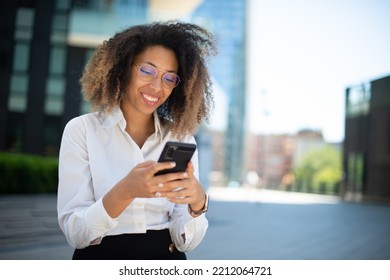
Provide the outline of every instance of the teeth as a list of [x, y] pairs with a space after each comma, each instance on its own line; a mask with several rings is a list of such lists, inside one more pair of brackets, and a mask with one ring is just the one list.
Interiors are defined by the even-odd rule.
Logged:
[[159, 99], [145, 94], [143, 94], [144, 98], [150, 102], [157, 102], [158, 100]]

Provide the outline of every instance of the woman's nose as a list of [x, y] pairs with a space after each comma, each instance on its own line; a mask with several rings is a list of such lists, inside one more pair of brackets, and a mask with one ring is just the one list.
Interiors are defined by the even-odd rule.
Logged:
[[151, 86], [157, 90], [161, 90], [163, 87], [162, 83], [162, 79], [161, 75], [157, 75], [157, 76], [152, 82], [151, 80], [151, 84], [150, 82]]

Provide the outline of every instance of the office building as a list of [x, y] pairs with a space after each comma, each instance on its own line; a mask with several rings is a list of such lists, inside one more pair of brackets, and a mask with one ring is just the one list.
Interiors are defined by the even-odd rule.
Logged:
[[201, 3], [191, 16], [191, 20], [206, 27], [217, 35], [219, 39], [218, 44], [219, 52], [217, 56], [211, 60], [210, 67], [212, 75], [215, 80], [225, 93], [228, 100], [227, 116], [227, 126], [224, 141], [224, 173], [228, 181], [242, 182], [243, 176], [244, 142], [245, 133], [246, 75], [246, 18], [247, 0], [228, 0], [224, 1], [214, 0], [206, 0]]
[[374, 80], [368, 83], [350, 87], [346, 89], [346, 106], [345, 135], [343, 157], [343, 165], [344, 177], [342, 187], [342, 196], [348, 200], [383, 200], [390, 201], [390, 94], [390, 76]]

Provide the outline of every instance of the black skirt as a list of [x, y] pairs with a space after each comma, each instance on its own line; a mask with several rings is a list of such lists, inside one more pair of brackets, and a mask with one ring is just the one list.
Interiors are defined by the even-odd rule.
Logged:
[[144, 234], [126, 234], [111, 236], [107, 236], [103, 238], [100, 244], [87, 247], [83, 249], [76, 249], [73, 255], [73, 260], [165, 260], [186, 260], [186, 256], [185, 253], [178, 251], [172, 243], [171, 237], [168, 229], [163, 230], [151, 230]]

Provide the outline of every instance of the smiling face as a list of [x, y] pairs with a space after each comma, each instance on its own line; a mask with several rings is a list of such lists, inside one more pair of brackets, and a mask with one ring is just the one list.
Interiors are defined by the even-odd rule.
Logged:
[[[165, 73], [177, 73], [179, 65], [174, 52], [173, 51], [162, 46], [151, 46], [135, 57], [132, 65], [131, 66], [131, 76], [126, 95], [123, 99], [121, 109], [131, 114], [147, 115], [150, 117], [153, 112], [166, 101], [172, 92], [173, 88], [167, 88], [162, 82], [162, 78]], [[140, 69], [139, 68], [140, 65], [151, 65], [158, 69], [156, 78], [149, 81], [145, 81], [145, 78], [139, 74]]]

